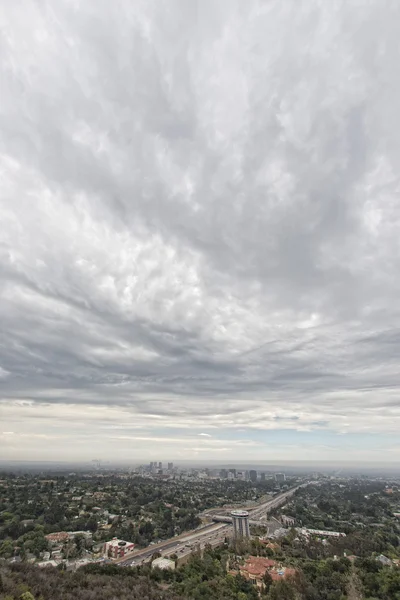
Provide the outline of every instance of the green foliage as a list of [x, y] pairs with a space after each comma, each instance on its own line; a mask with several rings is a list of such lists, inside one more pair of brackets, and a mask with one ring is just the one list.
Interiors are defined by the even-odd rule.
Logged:
[[400, 569], [381, 565], [379, 562], [373, 559], [364, 559], [356, 562], [357, 571], [363, 586], [365, 596], [385, 600], [400, 600]]
[[[44, 475], [17, 475], [6, 473], [1, 475], [5, 483], [0, 485], [0, 540], [18, 541], [22, 553], [32, 552], [36, 555], [45, 549], [44, 543], [32, 544], [30, 539], [20, 539], [41, 526], [42, 536], [57, 531], [67, 531], [90, 530], [94, 535], [94, 541], [100, 542], [115, 536], [135, 542], [138, 546], [146, 546], [156, 539], [166, 539], [199, 526], [201, 521], [197, 515], [203, 510], [229, 502], [242, 502], [262, 496], [271, 489], [271, 482], [251, 482], [219, 480], [212, 481], [150, 480], [137, 476], [127, 479], [116, 474], [110, 473], [98, 480], [94, 477], [80, 474], [72, 475], [52, 475], [51, 482]], [[104, 522], [101, 516], [103, 508], [120, 516], [113, 522], [111, 530], [100, 529]], [[12, 549], [6, 544], [0, 557], [8, 558]], [[93, 513], [92, 507], [100, 506], [100, 512]], [[101, 497], [93, 496], [100, 492]]]
[[113, 598], [120, 600], [183, 600], [171, 591], [162, 591], [154, 582], [131, 569], [124, 569], [116, 567], [112, 570], [81, 569], [75, 572], [62, 572], [53, 568], [48, 568], [44, 570], [25, 564], [2, 566], [4, 578], [4, 591], [0, 593], [0, 600], [90, 600], [94, 598], [98, 600], [109, 600]]

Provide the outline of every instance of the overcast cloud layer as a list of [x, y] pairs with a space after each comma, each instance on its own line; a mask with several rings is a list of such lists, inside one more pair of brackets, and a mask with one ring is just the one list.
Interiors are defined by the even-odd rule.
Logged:
[[257, 0], [59, 0], [1, 2], [0, 197], [0, 454], [5, 459], [59, 459], [248, 458], [260, 460], [346, 458], [393, 461], [400, 458], [400, 277], [400, 117], [400, 2]]

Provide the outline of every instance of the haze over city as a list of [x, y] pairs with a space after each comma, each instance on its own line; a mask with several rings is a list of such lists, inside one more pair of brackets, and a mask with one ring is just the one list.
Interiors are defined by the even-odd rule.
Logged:
[[7, 461], [127, 461], [180, 460], [232, 462], [316, 461], [390, 464], [399, 460], [400, 250], [399, 162], [399, 3], [362, 2], [191, 0], [104, 1], [74, 2], [59, 0], [54, 3], [4, 3], [0, 8], [1, 33], [0, 166], [0, 457]]

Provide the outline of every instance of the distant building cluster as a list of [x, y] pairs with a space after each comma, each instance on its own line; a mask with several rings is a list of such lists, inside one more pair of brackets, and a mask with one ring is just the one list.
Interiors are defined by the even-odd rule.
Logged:
[[276, 491], [280, 491], [285, 488], [286, 477], [285, 473], [274, 473], [270, 471], [266, 472], [253, 469], [221, 468], [221, 469], [203, 467], [201, 468], [184, 468], [175, 466], [173, 462], [169, 462], [165, 465], [162, 461], [152, 461], [148, 464], [139, 466], [133, 469], [132, 472], [144, 476], [168, 479], [177, 477], [187, 480], [200, 479], [198, 480], [216, 479], [232, 481], [242, 481], [256, 483], [258, 480], [262, 482], [272, 478], [276, 483]]
[[147, 471], [152, 474], [162, 475], [165, 474], [172, 474], [174, 470], [174, 467], [173, 462], [168, 462], [166, 470], [163, 466], [163, 462], [159, 461], [152, 461], [147, 468]]

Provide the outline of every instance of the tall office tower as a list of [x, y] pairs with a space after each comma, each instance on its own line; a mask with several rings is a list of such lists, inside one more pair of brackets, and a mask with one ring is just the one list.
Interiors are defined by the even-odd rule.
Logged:
[[158, 464], [158, 468], [161, 469], [162, 469], [162, 462], [159, 462]]
[[243, 538], [250, 538], [249, 519], [249, 512], [241, 510], [237, 510], [231, 512], [234, 534], [234, 539]]
[[168, 465], [168, 471], [172, 471], [173, 469], [173, 462], [169, 462]]
[[275, 476], [275, 480], [280, 483], [285, 482], [286, 477], [284, 473], [276, 473]]
[[256, 482], [257, 480], [257, 471], [255, 470], [250, 470], [250, 479], [252, 482]]

